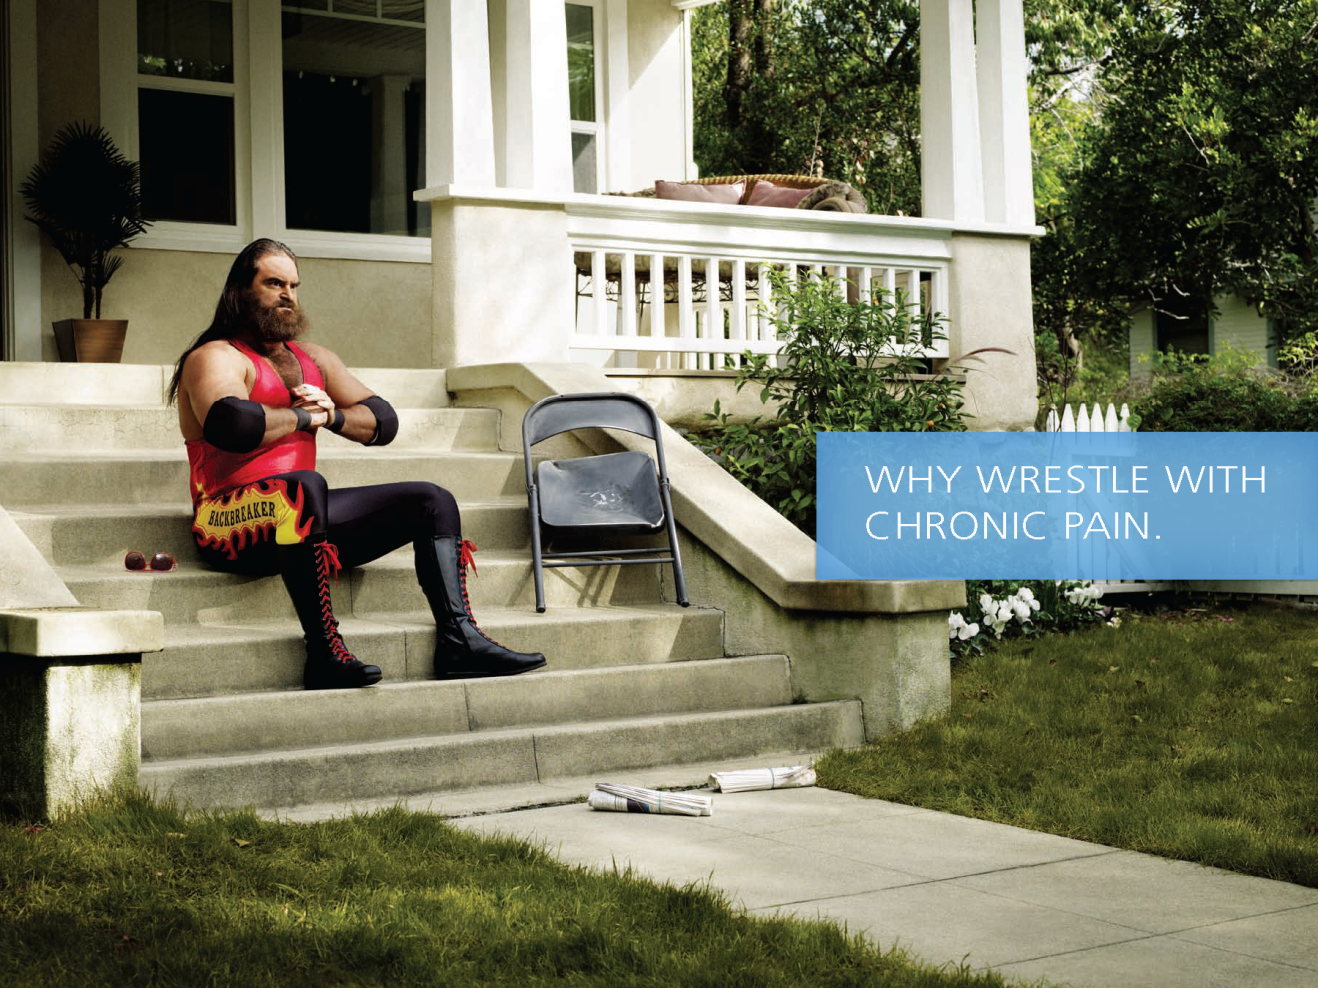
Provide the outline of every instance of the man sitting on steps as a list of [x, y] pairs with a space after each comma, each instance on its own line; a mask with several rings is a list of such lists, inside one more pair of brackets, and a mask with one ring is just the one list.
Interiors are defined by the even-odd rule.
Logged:
[[189, 457], [196, 545], [204, 562], [229, 573], [281, 574], [306, 638], [306, 689], [360, 688], [380, 681], [381, 669], [358, 660], [345, 646], [331, 607], [330, 572], [372, 561], [410, 542], [414, 548], [416, 574], [436, 622], [435, 671], [440, 678], [510, 675], [545, 666], [543, 654], [514, 652], [485, 635], [471, 614], [465, 575], [475, 546], [461, 538], [459, 510], [452, 493], [431, 483], [405, 482], [331, 490], [316, 469], [316, 437], [321, 428], [368, 446], [389, 444], [398, 430], [398, 420], [390, 404], [359, 382], [332, 351], [311, 343], [295, 344], [308, 325], [297, 299], [300, 272], [291, 249], [268, 238], [248, 244], [232, 264], [211, 325], [181, 354], [168, 392], [171, 404], [177, 399], [180, 425]]

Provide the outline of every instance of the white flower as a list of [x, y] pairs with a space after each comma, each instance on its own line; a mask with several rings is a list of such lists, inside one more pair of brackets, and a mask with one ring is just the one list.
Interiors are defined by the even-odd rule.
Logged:
[[1013, 616], [1013, 610], [1011, 604], [1004, 600], [998, 607], [996, 616], [998, 621], [1004, 624], [1010, 621]]
[[951, 612], [948, 619], [949, 625], [949, 639], [958, 637], [958, 632], [966, 626], [965, 620], [959, 613]]
[[1121, 621], [1120, 616], [1114, 616], [1107, 621], [1107, 626], [1114, 628], [1120, 627]]
[[1026, 601], [1017, 600], [1012, 605], [1012, 609], [1016, 618], [1021, 624], [1030, 621], [1031, 610]]
[[1022, 586], [1016, 593], [1016, 597], [1021, 600], [1028, 602], [1034, 600], [1034, 596], [1031, 589], [1027, 586]]
[[979, 625], [972, 622], [963, 626], [958, 632], [958, 638], [961, 640], [966, 640], [973, 637], [979, 633]]
[[988, 593], [981, 595], [978, 601], [981, 612], [986, 615], [991, 614], [994, 602], [992, 597]]

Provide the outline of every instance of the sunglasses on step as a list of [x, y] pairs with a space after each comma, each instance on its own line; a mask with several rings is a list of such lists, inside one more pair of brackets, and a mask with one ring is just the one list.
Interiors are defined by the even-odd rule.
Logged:
[[174, 570], [177, 565], [175, 558], [167, 552], [159, 552], [148, 558], [141, 552], [134, 550], [128, 552], [124, 559], [125, 568], [130, 571], [145, 572], [168, 572]]

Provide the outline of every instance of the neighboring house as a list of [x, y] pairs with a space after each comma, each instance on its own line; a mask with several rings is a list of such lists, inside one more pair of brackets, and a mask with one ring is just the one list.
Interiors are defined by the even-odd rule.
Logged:
[[[922, 13], [923, 218], [914, 219], [627, 199], [597, 194], [693, 178], [690, 11], [707, 0], [8, 0], [4, 3], [4, 357], [13, 360], [56, 360], [50, 322], [79, 314], [77, 284], [23, 216], [16, 189], [56, 130], [75, 119], [102, 123], [129, 156], [139, 160], [153, 228], [136, 242], [106, 295], [106, 315], [131, 318], [125, 362], [168, 363], [207, 322], [232, 255], [256, 235], [283, 239], [299, 254], [316, 335], [356, 366], [439, 367], [510, 361], [580, 361], [606, 367], [698, 369], [718, 353], [774, 346], [758, 337], [754, 298], [742, 294], [761, 264], [858, 272], [871, 285], [909, 286], [950, 318], [951, 343], [932, 354], [938, 362], [984, 346], [1003, 347], [969, 377], [970, 408], [978, 428], [1028, 428], [1035, 413], [1029, 263], [1034, 226], [1021, 0], [923, 0]], [[611, 291], [578, 298], [573, 256], [583, 253], [616, 271]], [[666, 257], [680, 274], [668, 305], [635, 305], [653, 294], [642, 271], [661, 270]], [[733, 271], [730, 302], [701, 301], [699, 282], [721, 264]], [[723, 324], [726, 305], [731, 339], [704, 331]]]
[[1212, 309], [1204, 301], [1191, 299], [1175, 303], [1164, 302], [1157, 307], [1143, 306], [1133, 311], [1129, 334], [1130, 372], [1132, 379], [1147, 378], [1150, 374], [1149, 355], [1175, 350], [1187, 354], [1214, 355], [1229, 348], [1258, 355], [1261, 367], [1276, 368], [1278, 344], [1275, 330], [1271, 320], [1259, 314], [1255, 308], [1237, 296], [1224, 296], [1216, 299]]

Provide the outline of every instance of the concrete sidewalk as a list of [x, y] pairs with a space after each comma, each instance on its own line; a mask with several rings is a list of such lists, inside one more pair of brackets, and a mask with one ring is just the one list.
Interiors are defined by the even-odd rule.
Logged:
[[[649, 877], [679, 885], [707, 881], [753, 915], [785, 914], [836, 921], [886, 947], [896, 943], [927, 962], [995, 969], [1013, 981], [1042, 979], [1076, 988], [1318, 986], [1318, 890], [1254, 878], [1045, 834], [816, 788], [715, 795], [713, 816], [700, 818], [598, 812], [578, 803], [506, 811], [497, 808], [587, 796], [594, 780], [563, 780], [550, 785], [436, 797], [430, 809], [459, 816], [452, 823], [479, 834], [512, 834], [546, 846], [563, 861], [605, 870], [629, 864]], [[601, 781], [657, 786], [662, 775], [625, 772]]]

